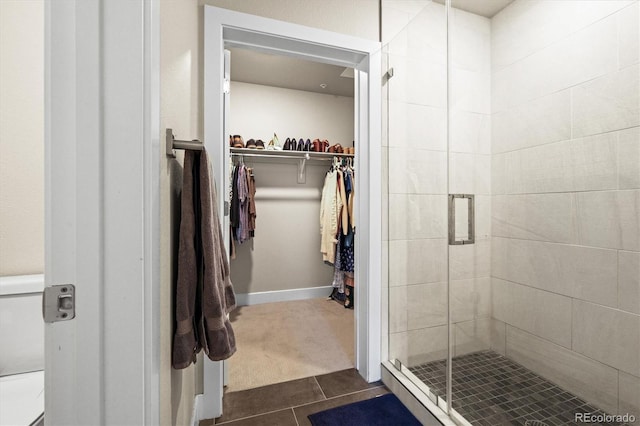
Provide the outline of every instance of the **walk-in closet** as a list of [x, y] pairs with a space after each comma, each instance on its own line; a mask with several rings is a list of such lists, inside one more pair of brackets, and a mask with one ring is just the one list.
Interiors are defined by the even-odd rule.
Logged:
[[228, 166], [230, 200], [228, 226], [231, 276], [239, 307], [230, 315], [238, 351], [226, 363], [226, 392], [235, 392], [281, 382], [344, 370], [355, 367], [355, 339], [354, 292], [358, 291], [354, 278], [354, 215], [356, 142], [354, 147], [354, 80], [352, 69], [237, 48], [230, 50], [229, 116], [225, 120], [229, 135], [230, 155]]

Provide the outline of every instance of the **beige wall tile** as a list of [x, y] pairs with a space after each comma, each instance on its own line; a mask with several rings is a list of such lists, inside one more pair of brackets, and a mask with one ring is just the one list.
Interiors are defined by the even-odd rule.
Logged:
[[389, 298], [389, 332], [392, 333], [407, 331], [407, 286], [400, 286], [398, 287], [390, 287], [388, 292]]
[[[400, 148], [411, 148], [446, 152], [446, 142], [446, 109], [439, 107], [427, 106], [395, 101], [389, 101], [389, 146]], [[390, 86], [390, 90], [393, 91], [393, 86]]]
[[550, 45], [566, 38], [570, 35], [600, 20], [633, 3], [633, 0], [581, 1], [557, 1], [515, 2], [494, 16], [491, 21], [492, 53], [492, 67], [498, 69], [524, 58]]
[[506, 355], [506, 332], [507, 326], [504, 322], [491, 318], [491, 322], [490, 349], [502, 355]]
[[640, 125], [640, 65], [634, 65], [582, 84], [572, 88], [572, 126], [573, 138], [578, 137], [612, 131]]
[[510, 196], [504, 195], [493, 195], [491, 198], [492, 203], [491, 208], [491, 237], [509, 237], [509, 227], [510, 229], [509, 212]]
[[446, 194], [447, 190], [446, 170], [447, 166], [447, 157], [445, 152], [437, 151], [433, 151], [411, 148], [392, 148], [389, 148], [389, 192], [395, 194]]
[[449, 156], [449, 177], [450, 193], [480, 194], [487, 195], [491, 193], [491, 156], [480, 154], [452, 153]]
[[[562, 90], [617, 70], [617, 20], [615, 16], [600, 21], [515, 62], [502, 68], [494, 67], [492, 81], [492, 106], [494, 112], [501, 111], [539, 97]], [[589, 50], [583, 47], [589, 45]]]
[[501, 154], [495, 154], [492, 156], [491, 173], [492, 195], [500, 195], [507, 194], [508, 182], [511, 177], [507, 175], [508, 169], [507, 170], [508, 165], [507, 161], [509, 156], [508, 152]]
[[639, 3], [636, 1], [618, 13], [619, 33], [619, 54], [620, 68], [624, 68], [633, 64], [637, 64], [640, 60], [640, 26], [638, 25], [639, 9]]
[[632, 425], [640, 425], [640, 377], [620, 372], [619, 381], [619, 405], [618, 414], [624, 415], [628, 413], [635, 416], [636, 420]]
[[618, 254], [618, 307], [623, 310], [637, 314], [640, 314], [640, 252], [631, 252], [619, 251]]
[[480, 277], [489, 277], [491, 265], [491, 239], [484, 239], [480, 240], [476, 240], [476, 244], [449, 246], [449, 255], [450, 275], [452, 280], [466, 279]]
[[447, 277], [447, 239], [420, 239], [418, 240], [395, 240], [389, 242], [389, 282], [390, 286], [439, 282], [446, 281]]
[[506, 173], [509, 178], [506, 188], [507, 193], [530, 193], [580, 191], [613, 189], [617, 189], [617, 138], [615, 133], [607, 133], [593, 136], [548, 144], [532, 148], [524, 149], [508, 153], [506, 159]]
[[435, 63], [432, 58], [426, 59], [412, 56], [408, 57], [401, 57], [394, 54], [390, 54], [389, 59], [390, 66], [394, 68], [394, 77], [389, 80], [390, 89], [389, 98], [392, 101], [398, 101], [412, 104], [423, 105], [442, 108], [446, 107], [446, 85], [447, 77], [445, 63]]
[[453, 322], [460, 322], [480, 318], [489, 318], [491, 315], [491, 281], [489, 277], [484, 277], [480, 278], [475, 278], [460, 280], [451, 280], [450, 301], [451, 317]]
[[397, 333], [390, 333], [389, 338], [389, 359], [397, 359], [401, 361], [403, 365], [408, 365], [408, 332], [399, 332]]
[[618, 259], [617, 251], [561, 244], [513, 239], [499, 239], [495, 239], [496, 250], [500, 250], [495, 259], [495, 268], [492, 272], [496, 277], [560, 294], [613, 307], [617, 306]]
[[492, 116], [488, 114], [477, 113], [458, 110], [451, 111], [449, 135], [450, 135], [450, 148], [451, 152], [479, 154], [491, 154], [491, 148]]
[[493, 317], [508, 324], [524, 330], [560, 345], [571, 348], [571, 299], [568, 297], [529, 287], [492, 277], [492, 301]]
[[596, 247], [610, 248], [634, 251], [640, 251], [640, 190], [623, 191], [587, 192], [577, 194], [577, 214], [578, 244]]
[[454, 67], [451, 68], [449, 76], [450, 80], [450, 106], [452, 110], [472, 112], [486, 114], [491, 114], [491, 76], [488, 70], [480, 72]]
[[446, 325], [448, 312], [447, 299], [447, 282], [411, 285], [407, 287], [407, 326], [409, 330], [413, 330], [442, 325]]
[[630, 313], [597, 305], [591, 303], [574, 300], [573, 305], [573, 323], [572, 346], [573, 350], [601, 362], [634, 375], [640, 375], [640, 315]]
[[567, 140], [571, 139], [571, 105], [570, 90], [566, 89], [525, 103], [519, 106], [496, 113], [492, 115], [492, 152], [497, 153], [541, 145], [546, 143]]
[[[454, 351], [453, 356], [459, 356], [470, 353], [489, 349], [491, 345], [491, 321], [488, 317], [481, 319], [476, 319], [469, 321], [459, 322], [454, 325]], [[456, 364], [454, 359], [452, 366], [455, 372]]]
[[446, 358], [447, 354], [447, 326], [438, 326], [429, 328], [417, 330], [412, 330], [407, 332], [408, 340], [408, 357], [409, 361], [407, 365], [411, 367], [416, 365], [435, 360], [441, 360]]
[[502, 227], [507, 229], [507, 236], [514, 238], [563, 243], [574, 243], [576, 239], [575, 206], [575, 196], [571, 193], [550, 193], [546, 194], [536, 194], [514, 195], [504, 197], [504, 206], [502, 211], [506, 210], [506, 224]]
[[447, 237], [447, 195], [414, 195], [390, 194], [389, 199], [389, 236], [391, 240], [408, 239], [443, 238]]
[[618, 155], [619, 163], [618, 167], [619, 179], [619, 189], [636, 189], [640, 188], [640, 126], [618, 132], [619, 141], [618, 142]]
[[610, 413], [615, 413], [617, 409], [618, 397], [618, 370], [601, 363], [514, 327], [507, 325], [506, 348], [506, 355], [523, 366], [548, 379], [578, 396], [583, 398]]

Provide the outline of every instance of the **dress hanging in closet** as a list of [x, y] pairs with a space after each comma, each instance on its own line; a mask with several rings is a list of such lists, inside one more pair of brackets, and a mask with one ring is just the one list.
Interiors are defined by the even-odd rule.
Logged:
[[[355, 226], [353, 206], [355, 183], [355, 174], [352, 166], [335, 162], [326, 175], [322, 194], [320, 214], [321, 250], [324, 263], [335, 266], [332, 285], [334, 289], [332, 296], [336, 293], [341, 294], [346, 294], [345, 307], [353, 308], [354, 264], [354, 242]], [[339, 300], [345, 300], [344, 296], [340, 296]]]
[[255, 236], [256, 220], [257, 215], [256, 212], [255, 197], [256, 187], [253, 169], [246, 167], [243, 163], [239, 163], [233, 167], [232, 173], [230, 222], [231, 230], [231, 248], [232, 258], [235, 258], [235, 242], [243, 243]]

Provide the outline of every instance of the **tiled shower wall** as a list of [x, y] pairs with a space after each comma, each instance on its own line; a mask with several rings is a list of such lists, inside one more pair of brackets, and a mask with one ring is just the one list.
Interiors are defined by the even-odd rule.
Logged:
[[[476, 193], [478, 240], [474, 246], [452, 248], [450, 260], [454, 355], [487, 348], [500, 352], [609, 412], [640, 414], [640, 135], [638, 1], [517, 0], [490, 20], [454, 9], [450, 44], [452, 51], [450, 144], [451, 192]], [[383, 152], [388, 160], [385, 195], [389, 226], [384, 232], [389, 262], [389, 356], [410, 366], [446, 357], [446, 251], [446, 24], [443, 6], [426, 1], [382, 0], [383, 43], [387, 44], [385, 60], [395, 70], [384, 91], [390, 127], [383, 132]]]
[[491, 247], [492, 348], [611, 413], [640, 413], [640, 130], [638, 1], [516, 1], [491, 19], [492, 183], [492, 232]]
[[[409, 366], [445, 357], [447, 350], [447, 116], [446, 18], [444, 6], [426, 1], [390, 1], [383, 1], [383, 37], [389, 39], [387, 60], [395, 75], [388, 81], [388, 104], [389, 127], [384, 152], [388, 159], [388, 179], [389, 321], [389, 355]], [[455, 354], [489, 348], [491, 319], [490, 276], [491, 169], [490, 130], [490, 19], [457, 10], [453, 16], [451, 94], [451, 152], [449, 177], [452, 192], [476, 194], [476, 245], [451, 247], [451, 314], [454, 324]]]

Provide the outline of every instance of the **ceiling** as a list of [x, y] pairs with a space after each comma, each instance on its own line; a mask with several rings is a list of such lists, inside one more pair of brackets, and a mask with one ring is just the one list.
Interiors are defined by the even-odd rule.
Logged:
[[[287, 56], [273, 55], [246, 49], [234, 48], [231, 50], [231, 81], [243, 82], [306, 91], [350, 97], [354, 97], [354, 82], [352, 70], [343, 67], [304, 60]], [[340, 75], [344, 74], [350, 74], [349, 78]], [[323, 89], [322, 85], [326, 85]]]
[[[268, 54], [247, 49], [233, 48], [231, 52], [231, 80], [235, 81], [306, 91], [349, 97], [354, 97], [354, 89], [353, 70], [333, 65], [319, 63], [286, 56]], [[490, 18], [515, 0], [452, 0], [452, 7]], [[444, 4], [446, 0], [433, 0], [438, 3]]]
[[[475, 14], [490, 18], [492, 17], [515, 0], [452, 0], [451, 3], [453, 8], [460, 9]], [[445, 0], [434, 0], [436, 3], [445, 4]]]

